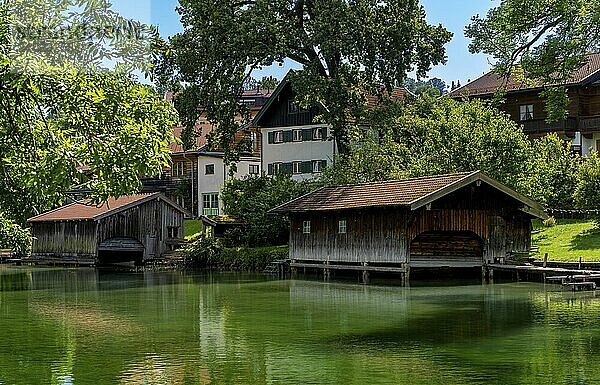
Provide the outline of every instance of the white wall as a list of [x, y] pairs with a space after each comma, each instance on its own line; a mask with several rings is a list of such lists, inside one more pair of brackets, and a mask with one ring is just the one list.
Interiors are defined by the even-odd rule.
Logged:
[[[232, 178], [228, 174], [228, 169], [224, 164], [222, 156], [218, 156], [204, 155], [200, 154], [198, 160], [198, 182], [197, 191], [198, 213], [202, 214], [203, 204], [203, 194], [214, 193], [220, 193], [226, 179]], [[252, 157], [243, 157], [237, 164], [237, 170], [234, 175], [234, 178], [241, 178], [249, 174], [249, 165], [259, 165], [259, 175], [262, 170], [260, 167], [260, 159]], [[206, 165], [214, 165], [214, 174], [210, 175], [206, 175]], [[219, 211], [218, 215], [223, 215], [223, 207], [221, 198], [219, 194]]]
[[[332, 164], [335, 152], [335, 142], [332, 140], [277, 143], [269, 144], [268, 142], [269, 132], [281, 131], [322, 127], [325, 125], [313, 125], [266, 128], [262, 128], [262, 165], [261, 169], [266, 173], [268, 172], [268, 165], [274, 163], [282, 163], [300, 161], [326, 160], [329, 167]], [[312, 179], [316, 175], [311, 173], [307, 174], [293, 174], [292, 177], [296, 180]], [[329, 128], [329, 136], [332, 130]]]
[[600, 150], [597, 146], [597, 141], [600, 140], [600, 133], [594, 133], [592, 137], [592, 139], [588, 139], [583, 136], [582, 134], [581, 138], [582, 148], [582, 153], [585, 157], [585, 155], [589, 155], [590, 151], [590, 149], [594, 151], [598, 151]]

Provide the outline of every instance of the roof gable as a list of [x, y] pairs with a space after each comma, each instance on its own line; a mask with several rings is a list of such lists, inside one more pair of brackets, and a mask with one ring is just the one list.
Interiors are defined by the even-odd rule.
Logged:
[[450, 174], [393, 181], [321, 188], [313, 192], [274, 208], [269, 212], [276, 213], [324, 211], [355, 209], [371, 207], [406, 207], [415, 210], [439, 199], [466, 186], [479, 181], [487, 184], [523, 204], [524, 211], [533, 216], [542, 218], [546, 217], [542, 206], [483, 174], [478, 171], [465, 173]]
[[57, 221], [78, 220], [98, 220], [151, 200], [160, 199], [180, 212], [185, 213], [183, 209], [175, 204], [159, 193], [154, 193], [150, 194], [139, 194], [124, 196], [117, 198], [111, 198], [107, 201], [99, 205], [94, 204], [89, 200], [85, 200], [69, 204], [31, 218], [27, 221], [32, 222]]

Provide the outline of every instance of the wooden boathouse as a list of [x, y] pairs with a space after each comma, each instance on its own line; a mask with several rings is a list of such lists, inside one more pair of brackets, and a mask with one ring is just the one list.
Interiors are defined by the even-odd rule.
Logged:
[[412, 179], [322, 188], [275, 208], [270, 212], [288, 214], [290, 219], [290, 264], [292, 268], [321, 268], [327, 274], [333, 269], [362, 271], [367, 280], [369, 271], [401, 273], [404, 281], [412, 268], [465, 268], [484, 267], [489, 264], [500, 263], [513, 252], [529, 251], [531, 242], [532, 218], [546, 218], [546, 214], [540, 205], [478, 171], [472, 172], [416, 178]]
[[75, 202], [29, 219], [33, 239], [32, 260], [62, 260], [66, 262], [75, 260], [90, 263], [104, 263], [130, 261], [141, 262], [148, 259], [158, 258], [171, 251], [183, 240], [183, 221], [185, 211], [160, 193], [142, 194], [112, 198], [99, 206], [87, 200]]

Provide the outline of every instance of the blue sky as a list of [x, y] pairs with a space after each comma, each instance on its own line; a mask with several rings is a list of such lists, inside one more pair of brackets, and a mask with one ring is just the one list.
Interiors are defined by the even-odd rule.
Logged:
[[[476, 14], [485, 15], [489, 9], [498, 4], [500, 0], [420, 0], [426, 10], [428, 22], [437, 24], [441, 23], [455, 35], [447, 47], [448, 64], [437, 66], [429, 72], [429, 76], [442, 78], [448, 84], [459, 79], [463, 85], [468, 79], [474, 79], [490, 69], [490, 65], [487, 58], [482, 55], [471, 55], [468, 51], [469, 40], [464, 37], [464, 26], [468, 24], [472, 16]], [[125, 16], [158, 26], [161, 34], [166, 37], [181, 31], [182, 27], [175, 9], [178, 4], [178, 0], [112, 0], [114, 8]], [[263, 70], [264, 74], [272, 75], [281, 78], [293, 64], [290, 63], [282, 68], [276, 67]]]

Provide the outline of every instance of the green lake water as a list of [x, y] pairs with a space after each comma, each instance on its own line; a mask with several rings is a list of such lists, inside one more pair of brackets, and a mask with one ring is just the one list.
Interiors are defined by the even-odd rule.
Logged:
[[478, 384], [600, 384], [600, 293], [562, 293], [554, 286], [530, 283], [514, 283], [487, 285], [392, 287], [295, 280], [272, 280], [262, 275], [166, 272], [109, 272], [98, 270], [37, 269], [0, 267], [0, 384]]

